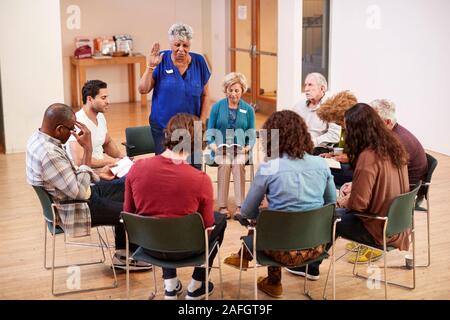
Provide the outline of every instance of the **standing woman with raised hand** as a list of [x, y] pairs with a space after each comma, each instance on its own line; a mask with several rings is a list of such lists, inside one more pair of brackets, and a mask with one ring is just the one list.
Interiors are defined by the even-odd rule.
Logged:
[[168, 33], [170, 46], [170, 50], [160, 51], [160, 43], [154, 42], [148, 60], [147, 68], [140, 81], [139, 90], [140, 94], [147, 94], [153, 90], [151, 113], [149, 119], [152, 135], [155, 142], [155, 154], [161, 154], [164, 150], [163, 146], [164, 138], [164, 129], [172, 116], [179, 113], [188, 113], [199, 117], [204, 123], [209, 114], [208, 82], [210, 77], [210, 71], [204, 58], [199, 54], [190, 52], [193, 30], [188, 24], [176, 23], [170, 27]]

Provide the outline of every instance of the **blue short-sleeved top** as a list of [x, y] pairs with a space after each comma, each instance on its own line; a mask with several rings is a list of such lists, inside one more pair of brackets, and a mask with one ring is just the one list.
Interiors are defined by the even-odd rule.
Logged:
[[152, 100], [152, 110], [150, 116], [150, 121], [157, 124], [160, 128], [165, 128], [171, 117], [178, 113], [187, 113], [200, 116], [201, 110], [201, 98], [205, 85], [207, 84], [211, 74], [205, 60], [201, 55], [194, 53], [190, 53], [191, 58], [191, 62], [183, 78], [177, 67], [173, 64], [170, 49], [162, 52], [162, 60], [155, 69], [152, 76], [155, 81]]

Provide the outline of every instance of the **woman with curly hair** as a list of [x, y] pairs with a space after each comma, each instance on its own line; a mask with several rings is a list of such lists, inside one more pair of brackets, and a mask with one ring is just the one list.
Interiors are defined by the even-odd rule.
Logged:
[[[375, 110], [365, 103], [358, 103], [345, 113], [346, 139], [346, 149], [351, 167], [354, 171], [352, 186], [352, 190], [345, 209], [337, 209], [338, 214], [342, 214], [342, 221], [336, 225], [336, 235], [352, 239], [359, 243], [383, 245], [383, 221], [357, 217], [353, 213], [362, 213], [369, 215], [386, 216], [392, 200], [399, 195], [409, 191], [409, 184], [407, 166], [407, 154], [401, 143], [385, 125]], [[387, 239], [387, 245], [403, 250], [408, 250], [409, 244], [409, 232], [403, 232]], [[315, 262], [309, 265], [308, 274], [312, 271], [318, 274], [320, 262]], [[374, 252], [367, 249], [364, 254], [367, 260], [373, 258]]]
[[[336, 199], [336, 190], [330, 170], [325, 160], [320, 157], [312, 156], [313, 144], [305, 122], [299, 115], [292, 111], [284, 110], [272, 114], [263, 126], [263, 132], [262, 136], [265, 156], [267, 161], [260, 166], [241, 209], [242, 218], [257, 219], [261, 202], [266, 197], [269, 209], [287, 211], [305, 211], [322, 207], [325, 204], [334, 203]], [[265, 252], [284, 263], [288, 262], [294, 265], [306, 260], [314, 259], [324, 251], [325, 244], [318, 247], [299, 251]], [[268, 267], [268, 277], [258, 279], [258, 289], [271, 296], [276, 297], [282, 296], [281, 267]], [[225, 260], [225, 263], [236, 267], [240, 266], [240, 254], [233, 254]], [[243, 267], [247, 268], [251, 257], [247, 251], [244, 255]]]

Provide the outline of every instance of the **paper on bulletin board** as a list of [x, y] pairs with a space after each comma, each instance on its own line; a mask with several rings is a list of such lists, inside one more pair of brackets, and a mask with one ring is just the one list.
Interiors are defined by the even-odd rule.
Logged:
[[241, 20], [246, 20], [247, 18], [247, 6], [245, 5], [240, 5], [242, 6], [238, 6], [238, 19]]

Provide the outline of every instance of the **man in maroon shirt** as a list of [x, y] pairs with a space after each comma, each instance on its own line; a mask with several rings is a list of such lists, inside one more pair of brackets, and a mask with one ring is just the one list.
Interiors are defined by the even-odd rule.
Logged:
[[416, 185], [419, 181], [423, 181], [426, 177], [428, 168], [426, 155], [423, 147], [416, 137], [409, 131], [397, 123], [395, 111], [395, 104], [391, 101], [384, 99], [371, 101], [370, 105], [375, 109], [389, 129], [393, 131], [393, 132], [404, 146], [405, 147], [409, 157], [408, 164], [408, 169], [409, 183], [412, 185]]
[[[195, 116], [187, 114], [177, 114], [169, 122], [166, 128], [165, 150], [161, 155], [137, 161], [130, 170], [126, 178], [124, 211], [150, 216], [175, 218], [197, 212], [201, 214], [206, 228], [215, 225], [215, 229], [209, 235], [210, 244], [218, 240], [221, 246], [226, 226], [226, 221], [224, 216], [213, 211], [214, 202], [212, 182], [207, 174], [189, 165], [186, 160], [194, 146], [194, 139], [202, 139], [203, 130], [194, 131], [194, 122], [200, 123], [199, 129], [202, 128], [200, 120]], [[213, 292], [214, 286], [212, 282], [205, 283], [205, 269], [196, 267], [192, 275], [192, 279], [188, 287], [186, 298], [194, 300], [203, 299], [206, 294], [206, 285], [209, 285], [209, 294]], [[163, 268], [163, 275], [165, 290], [165, 299], [177, 299], [178, 295], [182, 293], [182, 284], [177, 278], [176, 269]], [[158, 258], [171, 259], [175, 260], [187, 258], [186, 254], [182, 256], [175, 254], [170, 255], [152, 251], [146, 250], [147, 253]], [[211, 253], [209, 263], [210, 267], [217, 252], [217, 248]]]

